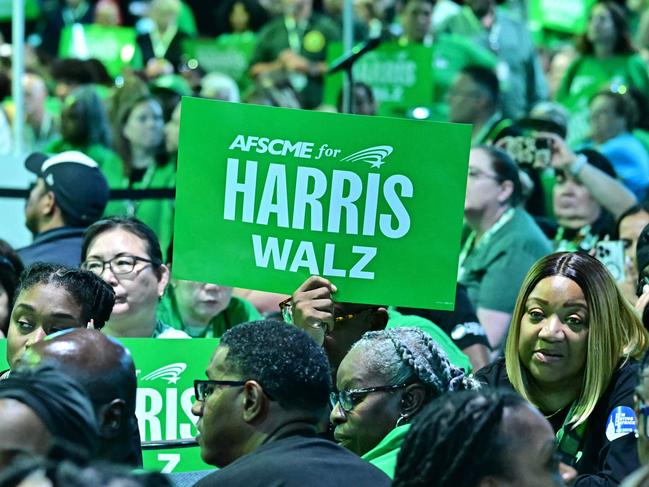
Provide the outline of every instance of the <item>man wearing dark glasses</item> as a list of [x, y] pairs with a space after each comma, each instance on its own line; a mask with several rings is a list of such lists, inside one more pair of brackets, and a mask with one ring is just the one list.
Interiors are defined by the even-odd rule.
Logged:
[[243, 485], [249, 487], [273, 485], [292, 486], [388, 486], [390, 480], [375, 467], [335, 444], [316, 435], [318, 425], [328, 413], [328, 398], [332, 385], [330, 368], [323, 350], [305, 333], [280, 321], [264, 320], [240, 325], [229, 330], [224, 334], [206, 370], [207, 380], [195, 380], [195, 401], [192, 412], [199, 417], [197, 428], [202, 460], [221, 469], [198, 482], [197, 487]]

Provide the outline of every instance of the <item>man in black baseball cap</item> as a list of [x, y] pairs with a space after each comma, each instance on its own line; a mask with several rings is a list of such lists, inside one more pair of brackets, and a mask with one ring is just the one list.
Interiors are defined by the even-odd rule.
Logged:
[[32, 244], [19, 250], [18, 253], [26, 266], [39, 261], [78, 267], [80, 263], [80, 253], [83, 230], [102, 216], [109, 198], [109, 188], [105, 177], [94, 160], [79, 151], [68, 151], [53, 156], [37, 153], [30, 154], [25, 162], [26, 168], [38, 177], [30, 193], [25, 209], [26, 225], [35, 237]]

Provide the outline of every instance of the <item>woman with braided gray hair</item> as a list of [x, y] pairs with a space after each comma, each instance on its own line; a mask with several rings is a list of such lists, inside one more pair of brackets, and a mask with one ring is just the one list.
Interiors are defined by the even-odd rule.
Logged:
[[450, 364], [447, 356], [436, 344], [431, 336], [417, 328], [395, 328], [387, 330], [366, 332], [353, 346], [338, 367], [336, 384], [338, 392], [331, 393], [332, 412], [329, 418], [335, 427], [334, 436], [337, 442], [370, 462], [392, 477], [394, 473], [398, 451], [410, 426], [409, 422], [428, 402], [450, 391], [478, 388], [478, 383], [464, 375], [463, 371]]

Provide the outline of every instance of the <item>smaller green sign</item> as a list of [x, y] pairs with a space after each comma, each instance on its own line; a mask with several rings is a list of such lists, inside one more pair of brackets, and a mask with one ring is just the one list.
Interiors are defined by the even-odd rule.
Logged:
[[183, 46], [184, 52], [192, 58], [196, 59], [201, 67], [207, 72], [219, 72], [229, 75], [241, 86], [245, 86], [249, 81], [247, 74], [249, 65], [256, 43], [256, 35], [251, 32], [237, 34], [224, 34], [215, 39], [191, 39], [184, 41]]
[[83, 59], [96, 58], [104, 64], [111, 76], [115, 77], [121, 74], [123, 68], [130, 64], [135, 54], [136, 44], [136, 30], [128, 27], [111, 27], [94, 24], [74, 24], [63, 29], [59, 46], [59, 56]]
[[586, 30], [590, 11], [597, 0], [531, 0], [529, 4], [529, 23], [531, 30], [535, 32], [544, 29], [549, 29], [561, 32], [573, 34], [583, 34]]
[[[354, 82], [363, 82], [371, 87], [379, 108], [379, 114], [390, 115], [397, 113], [405, 113], [408, 108], [431, 105], [433, 97], [432, 47], [414, 44], [402, 46], [395, 42], [382, 43], [377, 49], [366, 54], [355, 63], [353, 70]], [[324, 104], [336, 106], [342, 87], [343, 73], [325, 76]], [[342, 43], [331, 43], [327, 53], [327, 61], [329, 65], [343, 53]]]
[[[28, 20], [36, 19], [40, 14], [40, 8], [37, 0], [25, 0], [25, 18]], [[4, 21], [11, 20], [13, 13], [13, 2], [17, 0], [0, 0], [0, 21]]]
[[[218, 343], [218, 339], [149, 339], [136, 338], [120, 340], [131, 352], [135, 364], [138, 383], [136, 413], [142, 442], [168, 440], [193, 439], [197, 433], [195, 425], [198, 418], [192, 414], [191, 410], [194, 400], [193, 379], [205, 379], [205, 370]], [[171, 448], [143, 451], [144, 469], [166, 473], [214, 469], [201, 460], [199, 446], [187, 448]], [[0, 371], [7, 369], [6, 356], [6, 339], [0, 339]]]

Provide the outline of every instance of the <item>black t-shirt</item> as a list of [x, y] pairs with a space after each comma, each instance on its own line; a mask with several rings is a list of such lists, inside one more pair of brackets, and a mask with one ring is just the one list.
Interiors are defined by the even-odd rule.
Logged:
[[357, 487], [386, 487], [390, 485], [390, 479], [376, 467], [354, 454], [330, 441], [314, 436], [298, 434], [282, 438], [262, 446], [253, 452], [238, 459], [226, 467], [211, 474], [197, 483], [195, 487], [241, 486], [252, 487], [330, 487], [347, 485]]
[[462, 350], [476, 344], [484, 345], [490, 349], [489, 343], [483, 328], [479, 322], [473, 306], [463, 285], [458, 284], [456, 290], [455, 307], [453, 311], [447, 311], [413, 308], [398, 307], [397, 310], [404, 315], [416, 315], [430, 320], [442, 329], [453, 341], [458, 347]]
[[[638, 363], [634, 360], [630, 360], [615, 371], [608, 386], [588, 419], [582, 443], [582, 456], [575, 466], [578, 476], [573, 486], [577, 487], [598, 486], [617, 486], [627, 476], [640, 467], [637, 452], [636, 439], [633, 433], [623, 434], [629, 427], [628, 421], [633, 414], [633, 400], [634, 390], [638, 383]], [[489, 386], [513, 389], [507, 377], [504, 358], [499, 360], [479, 370], [475, 375], [476, 379]], [[555, 432], [560, 429], [569, 410], [568, 406], [558, 414], [549, 419]]]

